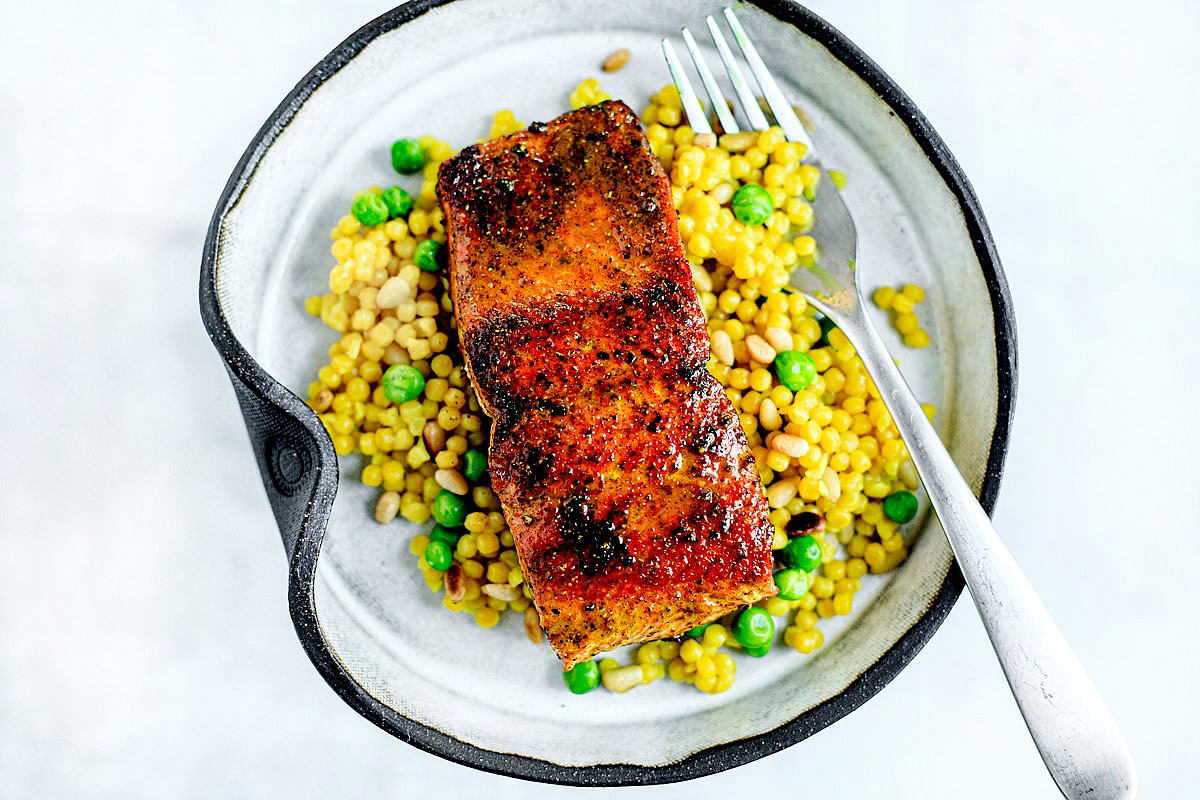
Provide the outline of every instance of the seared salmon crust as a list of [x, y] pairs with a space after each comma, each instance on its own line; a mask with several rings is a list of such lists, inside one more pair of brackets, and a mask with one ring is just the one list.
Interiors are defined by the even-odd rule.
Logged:
[[510, 136], [468, 148], [441, 166], [437, 188], [447, 223], [450, 287], [466, 364], [481, 404], [493, 421], [488, 470], [512, 532], [523, 572], [549, 641], [567, 668], [623, 644], [677, 636], [741, 606], [775, 594], [769, 508], [736, 410], [706, 368], [711, 346], [682, 246], [669, 183], [632, 110], [618, 101], [577, 110]]

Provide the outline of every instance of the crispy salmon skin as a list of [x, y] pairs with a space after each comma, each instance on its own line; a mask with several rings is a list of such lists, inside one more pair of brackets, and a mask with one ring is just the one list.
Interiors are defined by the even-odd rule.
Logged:
[[468, 370], [484, 411], [493, 419], [488, 470], [514, 538], [522, 570], [549, 641], [566, 668], [624, 644], [675, 636], [775, 592], [768, 507], [746, 438], [730, 401], [707, 371], [709, 339], [679, 235], [669, 182], [629, 107], [612, 100], [563, 115], [547, 124], [467, 149], [441, 166], [437, 188], [447, 224], [451, 295]]

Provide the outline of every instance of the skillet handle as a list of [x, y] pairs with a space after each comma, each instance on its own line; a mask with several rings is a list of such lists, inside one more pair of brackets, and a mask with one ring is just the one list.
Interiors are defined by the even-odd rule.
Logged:
[[[292, 562], [305, 518], [327, 520], [334, 490], [337, 482], [337, 460], [330, 440], [312, 411], [299, 399], [279, 387], [275, 387], [282, 398], [266, 398], [255, 392], [233, 371], [228, 371], [241, 409], [254, 453], [288, 558]], [[332, 465], [332, 481], [321, 481], [326, 465]], [[296, 414], [310, 415], [312, 426], [305, 426]], [[312, 429], [315, 425], [324, 440], [319, 441]]]

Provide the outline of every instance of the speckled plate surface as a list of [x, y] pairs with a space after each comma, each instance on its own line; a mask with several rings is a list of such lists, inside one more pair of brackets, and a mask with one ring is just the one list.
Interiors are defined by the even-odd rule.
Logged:
[[[323, 290], [330, 265], [328, 230], [365, 185], [398, 183], [386, 147], [397, 136], [430, 133], [461, 147], [484, 136], [493, 112], [508, 107], [523, 121], [547, 120], [568, 109], [567, 94], [584, 77], [600, 77], [607, 92], [639, 110], [667, 80], [657, 42], [719, 10], [719, 4], [690, 2], [537, 3], [532, 0], [434, 0], [404, 5], [358, 30], [304, 77], [255, 138], [233, 173], [212, 221], [203, 257], [200, 293], [203, 318], [232, 378], [289, 558], [290, 607], [301, 644], [334, 690], [369, 720], [417, 747], [481, 769], [543, 781], [592, 785], [664, 782], [691, 778], [743, 764], [800, 741], [856, 708], [897, 674], [942, 622], [963, 586], [937, 522], [926, 511], [911, 528], [911, 557], [897, 572], [864, 580], [853, 615], [829, 621], [826, 645], [809, 657], [781, 647], [764, 659], [741, 658], [735, 688], [714, 697], [666, 680], [620, 695], [599, 691], [576, 697], [563, 689], [557, 660], [547, 646], [529, 643], [515, 614], [485, 632], [467, 615], [448, 615], [415, 568], [406, 546], [417, 525], [376, 525], [371, 514], [376, 491], [360, 485], [356, 459], [338, 461], [319, 421], [299, 398], [337, 335], [303, 312], [303, 298]], [[859, 265], [868, 286], [916, 281], [929, 289], [921, 317], [936, 345], [921, 351], [903, 349], [893, 333], [884, 333], [917, 395], [941, 408], [937, 429], [987, 509], [995, 502], [1012, 413], [1016, 360], [1012, 310], [1002, 272], [981, 211], [956, 162], [910, 100], [846, 38], [797, 4], [764, 1], [739, 7], [739, 15], [794, 101], [810, 115], [823, 162], [852, 176], [844, 193], [860, 231]], [[601, 76], [599, 62], [619, 47], [634, 53], [625, 70]]]

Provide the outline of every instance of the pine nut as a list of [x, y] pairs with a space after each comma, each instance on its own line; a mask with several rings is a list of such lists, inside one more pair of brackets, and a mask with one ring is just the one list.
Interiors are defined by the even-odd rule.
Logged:
[[435, 455], [445, 449], [446, 441], [446, 433], [444, 429], [434, 421], [428, 421], [421, 432], [429, 455]]
[[829, 500], [835, 501], [841, 496], [841, 488], [837, 473], [831, 467], [826, 467], [821, 479], [821, 483], [826, 491], [826, 494]]
[[464, 598], [466, 589], [463, 571], [459, 563], [454, 562], [445, 573], [443, 581], [447, 596], [452, 602], [459, 602]]
[[766, 491], [769, 507], [774, 508], [780, 508], [784, 506], [796, 496], [798, 487], [794, 479], [784, 479], [773, 483]]
[[631, 51], [625, 47], [616, 51], [606, 58], [601, 66], [603, 71], [608, 72], [614, 72], [624, 67], [631, 57]]
[[775, 327], [765, 329], [764, 336], [768, 343], [775, 349], [776, 353], [792, 349], [792, 337], [789, 332], [781, 328]]
[[517, 599], [521, 594], [521, 590], [508, 584], [487, 583], [481, 587], [481, 592], [489, 596], [506, 602], [510, 602]]
[[400, 504], [400, 496], [398, 492], [390, 491], [382, 494], [377, 503], [374, 516], [377, 521], [381, 524], [386, 524], [394, 520], [399, 510]]
[[809, 511], [805, 511], [791, 517], [785, 526], [789, 535], [795, 536], [804, 535], [814, 535], [825, 530], [825, 521], [819, 514]]
[[778, 434], [772, 441], [770, 447], [775, 450], [790, 458], [799, 458], [805, 455], [810, 449], [810, 445], [808, 441], [802, 437], [790, 434]]
[[310, 403], [310, 407], [318, 413], [323, 413], [330, 408], [333, 400], [333, 393], [327, 389], [322, 389], [316, 395]]
[[524, 620], [524, 628], [527, 636], [533, 643], [540, 643], [543, 639], [543, 634], [538, 613], [533, 605], [526, 609]]
[[628, 691], [642, 682], [643, 674], [640, 664], [633, 664], [628, 666], [613, 668], [602, 673], [602, 681], [609, 690], [619, 693]]
[[776, 351], [766, 340], [756, 334], [752, 334], [746, 337], [745, 341], [748, 352], [753, 360], [763, 364], [768, 364], [772, 363], [776, 356]]
[[770, 431], [777, 430], [782, 426], [783, 422], [776, 405], [773, 400], [768, 397], [762, 399], [759, 408], [759, 418], [761, 423], [764, 428]]
[[697, 147], [709, 149], [714, 148], [717, 143], [717, 138], [714, 134], [708, 133], [710, 134], [696, 134], [693, 140], [693, 144]]
[[389, 278], [380, 288], [374, 303], [381, 309], [396, 308], [402, 303], [408, 301], [412, 295], [412, 286], [398, 276]]
[[916, 490], [919, 484], [917, 471], [914, 464], [910, 458], [906, 458], [904, 462], [898, 468], [898, 476], [905, 485], [911, 490]]
[[727, 332], [723, 330], [717, 330], [712, 334], [711, 338], [713, 354], [721, 364], [732, 366], [734, 362], [734, 350], [731, 338]]
[[758, 133], [746, 131], [732, 134], [725, 134], [720, 137], [720, 143], [722, 148], [728, 151], [735, 152], [742, 152], [755, 145], [757, 141]]
[[712, 292], [714, 287], [712, 280], [708, 272], [702, 268], [697, 266], [691, 266], [691, 272], [694, 284], [699, 292]]
[[440, 487], [459, 496], [463, 496], [467, 494], [470, 487], [466, 480], [458, 470], [452, 469], [440, 469], [436, 471], [434, 476], [435, 480]]

